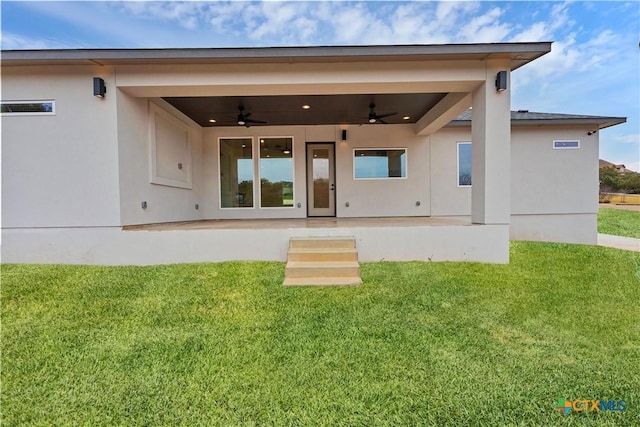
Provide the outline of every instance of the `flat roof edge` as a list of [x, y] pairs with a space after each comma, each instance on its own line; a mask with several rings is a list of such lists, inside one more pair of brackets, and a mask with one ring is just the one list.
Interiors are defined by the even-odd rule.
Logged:
[[[511, 119], [511, 124], [514, 126], [524, 126], [529, 125], [533, 126], [540, 125], [572, 125], [589, 124], [598, 125], [599, 129], [603, 129], [627, 122], [627, 117], [613, 117], [597, 116], [599, 117], [587, 118], [577, 118], [547, 119]], [[471, 120], [453, 120], [444, 127], [466, 127], [471, 126]]]
[[158, 49], [154, 48], [134, 49], [55, 49], [33, 50], [4, 50], [0, 52], [3, 61], [32, 61], [55, 60], [61, 61], [80, 60], [140, 60], [228, 60], [300, 58], [348, 58], [367, 57], [428, 56], [483, 54], [511, 54], [515, 57], [519, 54], [532, 54], [540, 56], [550, 51], [552, 42], [524, 42], [518, 43], [442, 44], [438, 45], [393, 45], [278, 47], [214, 48], [176, 48]]

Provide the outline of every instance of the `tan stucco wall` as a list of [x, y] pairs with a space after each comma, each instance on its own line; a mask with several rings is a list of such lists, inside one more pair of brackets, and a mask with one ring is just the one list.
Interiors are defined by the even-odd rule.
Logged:
[[[599, 184], [598, 163], [598, 133], [590, 136], [586, 134], [593, 126], [569, 128], [565, 127], [525, 128], [515, 130], [512, 142], [512, 151], [514, 162], [512, 169], [512, 214], [550, 214], [589, 213], [593, 214], [598, 212], [598, 188]], [[553, 140], [580, 140], [580, 149], [553, 149]]]
[[[2, 116], [2, 224], [3, 228], [20, 227], [111, 226], [118, 225], [120, 220], [118, 173], [118, 156], [115, 85], [111, 67], [90, 66], [8, 67], [2, 69], [2, 100], [55, 100], [55, 116]], [[104, 78], [107, 88], [107, 95], [103, 100], [93, 96], [93, 76]]]
[[[202, 152], [202, 128], [160, 98], [151, 101], [169, 113], [189, 127], [190, 131], [192, 170], [192, 188], [190, 189], [154, 184], [150, 182], [151, 172], [151, 164], [150, 159], [151, 145], [149, 126], [149, 100], [142, 98], [134, 98], [118, 90], [118, 124], [119, 172], [121, 215], [122, 225], [202, 219], [202, 208], [195, 210], [195, 204], [203, 205]], [[147, 208], [142, 210], [141, 201], [147, 201]]]
[[[457, 142], [471, 141], [471, 128], [443, 129], [429, 136], [416, 136], [416, 125], [394, 125], [201, 128], [161, 99], [152, 101], [187, 125], [190, 129], [192, 157], [192, 188], [179, 188], [150, 183], [149, 99], [130, 95], [166, 93], [167, 85], [173, 85], [174, 95], [185, 95], [208, 83], [208, 90], [249, 94], [282, 93], [284, 82], [296, 83], [286, 89], [293, 92], [342, 93], [348, 84], [351, 93], [431, 90], [430, 85], [446, 83], [449, 90], [471, 90], [484, 77], [485, 69], [468, 63], [408, 64], [377, 64], [363, 70], [363, 64], [274, 64], [268, 81], [264, 81], [264, 70], [245, 66], [190, 66], [191, 74], [179, 67], [118, 67], [118, 90], [111, 67], [90, 66], [58, 67], [6, 67], [2, 76], [3, 100], [56, 100], [56, 116], [2, 117], [2, 194], [3, 228], [20, 227], [113, 226], [194, 219], [303, 217], [307, 215], [305, 156], [305, 142], [336, 142], [336, 216], [438, 216], [471, 214], [471, 189], [457, 186]], [[511, 199], [511, 238], [595, 242], [595, 216], [597, 212], [597, 184], [598, 134], [587, 136], [588, 127], [513, 127], [511, 142], [511, 184], [502, 189]], [[294, 140], [294, 208], [219, 209], [218, 137], [254, 137], [254, 156], [261, 136], [292, 136]], [[353, 148], [407, 148], [407, 179], [353, 180]], [[95, 75], [106, 79], [107, 97], [102, 100], [92, 96], [92, 79]], [[580, 139], [579, 150], [553, 150], [553, 139]], [[388, 78], [390, 67], [399, 73], [383, 87], [379, 83]], [[348, 130], [347, 142], [340, 142], [340, 129]], [[147, 201], [147, 209], [141, 209], [141, 201]]]
[[[429, 140], [429, 136], [416, 136], [412, 125], [363, 125], [347, 127], [348, 139], [346, 143], [338, 142], [336, 146], [337, 167], [336, 168], [337, 192], [336, 196], [337, 216], [347, 217], [424, 216], [430, 215]], [[353, 176], [353, 150], [361, 148], [407, 148], [407, 179], [377, 179], [355, 180]], [[415, 202], [421, 202], [418, 207]], [[349, 201], [349, 207], [345, 206]]]
[[[586, 135], [594, 126], [570, 127], [548, 127], [513, 127], [511, 145], [512, 162], [511, 169], [511, 187], [503, 191], [511, 191], [511, 239], [519, 239], [570, 242], [596, 244], [596, 220], [598, 209], [598, 134]], [[457, 142], [471, 142], [470, 128], [450, 128], [441, 130], [432, 136], [431, 154], [432, 204], [432, 216], [469, 215], [471, 210], [471, 188], [457, 186]], [[580, 149], [553, 150], [553, 140], [580, 140]]]
[[[306, 181], [306, 142], [335, 142], [336, 152], [336, 215], [340, 217], [430, 216], [429, 177], [429, 136], [415, 136], [413, 125], [364, 125], [360, 126], [332, 126], [256, 127], [210, 128], [205, 130], [203, 159], [204, 175], [204, 218], [286, 218], [307, 217]], [[292, 136], [294, 140], [294, 208], [247, 208], [219, 209], [218, 160], [218, 138], [254, 137], [254, 159], [258, 156], [258, 138], [269, 136]], [[360, 148], [407, 148], [407, 179], [385, 179], [355, 180], [353, 176], [353, 150]], [[340, 133], [342, 129], [347, 129], [347, 142], [341, 142]], [[256, 183], [258, 173], [255, 169]]]
[[192, 65], [157, 65], [150, 66], [118, 65], [118, 86], [127, 92], [138, 97], [181, 96], [247, 96], [311, 94], [369, 94], [373, 93], [470, 92], [486, 79], [486, 64], [479, 61], [452, 61], [354, 62], [338, 63], [334, 62], [294, 63]]

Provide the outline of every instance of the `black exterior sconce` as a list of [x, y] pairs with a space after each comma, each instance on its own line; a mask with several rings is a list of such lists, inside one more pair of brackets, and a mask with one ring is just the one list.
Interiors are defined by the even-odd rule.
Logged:
[[103, 79], [98, 77], [94, 77], [93, 80], [93, 95], [100, 98], [104, 98], [106, 93], [106, 88], [105, 83]]
[[496, 89], [498, 92], [502, 92], [506, 90], [507, 88], [507, 71], [501, 71], [497, 73], [495, 84], [496, 85]]

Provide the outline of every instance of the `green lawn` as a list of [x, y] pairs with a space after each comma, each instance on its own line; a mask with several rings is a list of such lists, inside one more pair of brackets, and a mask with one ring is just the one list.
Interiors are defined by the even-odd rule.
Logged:
[[611, 208], [600, 208], [598, 216], [598, 232], [601, 233], [622, 236], [640, 238], [640, 212], [622, 210]]
[[[283, 288], [283, 263], [239, 262], [146, 267], [2, 266], [2, 425], [310, 425], [376, 426], [381, 425], [639, 425], [640, 417], [640, 254], [593, 246], [513, 242], [510, 265], [462, 263], [363, 263], [363, 286], [348, 288]], [[564, 416], [553, 409], [559, 399], [624, 399], [628, 408], [625, 412], [575, 413]]]

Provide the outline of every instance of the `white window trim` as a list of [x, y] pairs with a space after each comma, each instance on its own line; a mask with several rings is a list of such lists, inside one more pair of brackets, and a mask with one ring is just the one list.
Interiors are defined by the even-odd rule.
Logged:
[[[149, 104], [149, 132], [150, 154], [150, 182], [153, 184], [188, 189], [192, 189], [192, 150], [191, 129], [187, 124], [172, 114], [151, 102]], [[186, 165], [182, 166], [186, 169], [187, 177], [185, 181], [167, 178], [158, 176], [157, 167], [156, 126], [156, 116], [160, 116], [165, 120], [186, 132], [187, 136], [187, 144]]]
[[462, 188], [468, 188], [472, 187], [472, 183], [471, 185], [460, 184], [460, 145], [464, 144], [468, 144], [470, 145], [473, 143], [469, 141], [461, 141], [456, 143], [456, 172], [457, 170], [456, 177], [455, 176], [457, 187]]
[[48, 103], [52, 103], [52, 112], [6, 112], [0, 113], [0, 116], [12, 117], [21, 116], [49, 116], [56, 115], [56, 111], [55, 100], [51, 99], [40, 99], [38, 100], [22, 100], [18, 101], [10, 100], [4, 100], [0, 101], [0, 103], [5, 104], [29, 104]]
[[[255, 139], [251, 136], [235, 136], [233, 137], [218, 137], [217, 150], [217, 161], [218, 165], [217, 176], [218, 206], [220, 210], [230, 211], [233, 210], [241, 211], [256, 210], [256, 186], [255, 155]], [[252, 172], [253, 192], [252, 207], [222, 207], [222, 193], [220, 185], [221, 183], [220, 175], [221, 167], [220, 157], [221, 149], [221, 140], [246, 140], [251, 140], [252, 155], [251, 159], [253, 163]]]
[[[573, 139], [571, 140], [554, 140], [552, 144], [553, 149], [560, 150], [565, 150], [580, 149], [580, 140]], [[557, 147], [556, 144], [558, 142], [576, 142], [578, 143], [577, 147]]]
[[258, 185], [257, 194], [258, 195], [259, 207], [260, 209], [271, 210], [288, 210], [295, 207], [295, 193], [296, 195], [295, 189], [296, 185], [295, 178], [295, 161], [294, 152], [295, 138], [292, 136], [274, 136], [271, 135], [267, 136], [259, 136], [258, 139], [257, 164], [257, 168], [258, 184], [261, 184], [260, 163], [261, 158], [260, 155], [260, 147], [261, 149], [260, 141], [263, 139], [267, 139], [290, 138], [292, 142], [291, 143], [292, 176], [293, 178], [292, 182], [293, 190], [293, 202], [292, 206], [288, 207], [283, 206], [281, 207], [263, 207], [261, 197], [261, 185]]
[[[406, 147], [362, 147], [358, 148], [353, 148], [352, 159], [352, 167], [353, 171], [352, 173], [354, 181], [361, 181], [384, 180], [404, 180], [408, 179], [409, 175], [409, 149]], [[356, 166], [355, 168], [356, 151], [378, 151], [381, 150], [404, 150], [406, 156], [405, 177], [386, 177], [360, 178], [356, 177]]]

